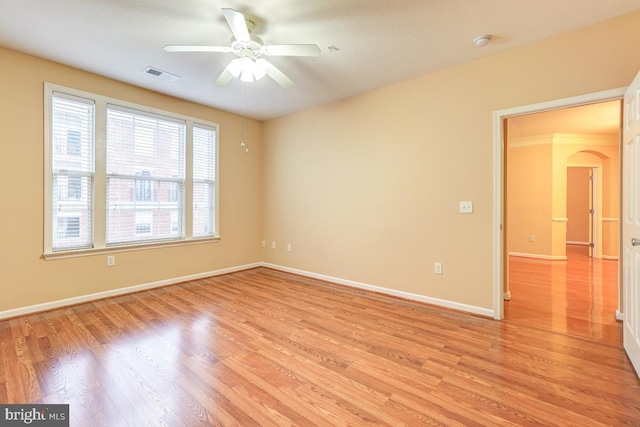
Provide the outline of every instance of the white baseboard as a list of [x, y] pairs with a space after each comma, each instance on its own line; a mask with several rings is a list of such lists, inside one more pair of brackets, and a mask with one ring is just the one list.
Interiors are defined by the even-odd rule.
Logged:
[[549, 260], [568, 260], [567, 256], [556, 256], [537, 254], [525, 253], [513, 252], [509, 252], [508, 254], [509, 256], [522, 257], [538, 259]]
[[[565, 256], [553, 256], [537, 254], [524, 253], [514, 252], [509, 252], [508, 254], [509, 256], [520, 257], [548, 260], [566, 260], [569, 258]], [[601, 259], [612, 260], [619, 260], [618, 256], [602, 255]], [[576, 244], [578, 243], [573, 243]]]
[[494, 310], [484, 308], [421, 295], [382, 287], [320, 274], [274, 264], [266, 263], [262, 263], [263, 266], [272, 269], [317, 279], [342, 285], [358, 288], [411, 300], [422, 302], [434, 305], [493, 318], [494, 314]]
[[4, 319], [39, 312], [46, 311], [58, 308], [82, 303], [126, 294], [156, 288], [187, 281], [226, 274], [258, 267], [262, 265], [261, 263], [255, 263], [233, 267], [201, 273], [164, 280], [101, 292], [60, 300], [39, 304], [4, 311], [0, 311], [0, 319]]
[[0, 320], [59, 308], [97, 300], [156, 288], [188, 281], [227, 274], [259, 267], [265, 267], [338, 284], [385, 294], [434, 305], [493, 318], [495, 314], [493, 310], [426, 296], [391, 289], [306, 271], [263, 262], [254, 263], [164, 280], [101, 292], [13, 309], [0, 311]]

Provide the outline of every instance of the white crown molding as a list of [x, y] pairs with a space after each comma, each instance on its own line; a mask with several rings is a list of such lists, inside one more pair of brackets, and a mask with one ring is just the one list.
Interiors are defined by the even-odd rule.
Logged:
[[560, 144], [567, 145], [605, 146], [617, 146], [619, 143], [619, 137], [616, 135], [602, 134], [584, 134], [562, 133], [554, 133], [550, 134], [546, 134], [508, 139], [508, 148], [521, 148], [535, 146]]

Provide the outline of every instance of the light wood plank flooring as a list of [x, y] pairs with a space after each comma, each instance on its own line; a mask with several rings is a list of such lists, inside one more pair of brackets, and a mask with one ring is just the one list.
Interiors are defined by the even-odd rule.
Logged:
[[588, 246], [567, 245], [567, 261], [549, 261], [518, 257], [511, 257], [509, 263], [510, 273], [509, 277], [512, 299], [505, 304], [505, 318], [510, 321], [551, 331], [617, 345], [622, 341], [622, 324], [616, 321], [615, 316], [618, 305], [618, 262], [614, 260], [595, 259], [588, 256]]
[[597, 426], [640, 425], [640, 383], [618, 342], [602, 342], [553, 332], [514, 321], [501, 322], [260, 268], [7, 320], [0, 322], [0, 403], [70, 403], [72, 426], [198, 426], [407, 426], [430, 425], [457, 426]]

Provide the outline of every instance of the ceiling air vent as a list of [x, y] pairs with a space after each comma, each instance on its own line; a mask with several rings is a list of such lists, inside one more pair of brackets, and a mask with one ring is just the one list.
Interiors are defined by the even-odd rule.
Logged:
[[151, 75], [158, 77], [165, 80], [173, 82], [179, 79], [180, 77], [178, 76], [161, 70], [148, 66], [142, 71], [144, 72]]

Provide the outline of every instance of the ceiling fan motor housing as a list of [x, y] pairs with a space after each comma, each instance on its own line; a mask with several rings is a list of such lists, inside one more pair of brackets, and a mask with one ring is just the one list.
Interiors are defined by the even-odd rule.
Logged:
[[263, 41], [257, 35], [250, 34], [251, 41], [247, 42], [240, 41], [233, 37], [232, 36], [231, 42], [231, 46], [233, 53], [240, 57], [244, 57], [247, 56], [255, 59], [259, 57], [264, 53], [263, 48]]

